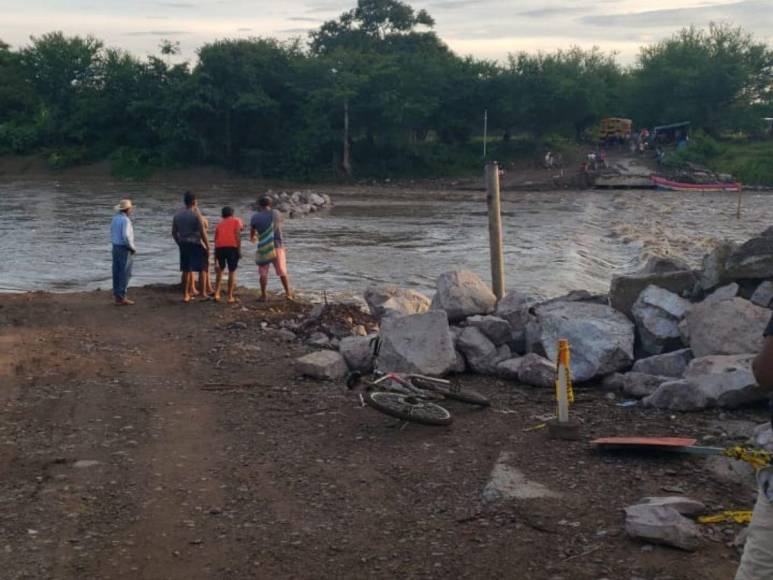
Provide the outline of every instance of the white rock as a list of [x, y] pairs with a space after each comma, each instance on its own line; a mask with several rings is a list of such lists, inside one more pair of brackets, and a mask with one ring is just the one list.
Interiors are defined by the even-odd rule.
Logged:
[[456, 365], [457, 359], [447, 317], [443, 311], [429, 311], [429, 312], [396, 318], [391, 317], [384, 320], [381, 330], [382, 347], [376, 364], [378, 369], [387, 372], [411, 372], [430, 375], [443, 375]]
[[369, 307], [371, 313], [375, 318], [380, 320], [385, 317], [402, 316], [422, 313], [428, 311], [430, 306], [430, 300], [419, 292], [408, 289], [403, 289], [393, 285], [371, 286], [365, 292], [364, 298]]
[[735, 243], [728, 241], [723, 241], [711, 252], [704, 257], [703, 262], [703, 267], [699, 277], [700, 286], [706, 291], [710, 290], [717, 287], [728, 280], [725, 267], [728, 256], [736, 249]]
[[672, 508], [682, 515], [691, 516], [697, 515], [703, 513], [706, 509], [706, 505], [697, 500], [684, 496], [654, 496], [642, 498], [636, 505], [659, 506]]
[[684, 317], [690, 306], [689, 302], [673, 293], [651, 284], [642, 292], [632, 308], [632, 314], [634, 318], [642, 349], [650, 355], [657, 355], [683, 346], [678, 324]]
[[691, 348], [695, 357], [702, 357], [710, 355], [732, 355], [759, 352], [763, 343], [763, 333], [771, 316], [770, 310], [755, 305], [741, 298], [703, 302], [692, 306], [684, 321], [686, 326]]
[[476, 314], [488, 314], [494, 311], [496, 303], [496, 298], [490, 288], [474, 273], [466, 270], [443, 273], [437, 279], [437, 291], [431, 303], [431, 310], [442, 310], [446, 312], [450, 321], [455, 322]]
[[316, 379], [337, 381], [343, 379], [346, 375], [348, 371], [347, 365], [342, 355], [335, 351], [327, 350], [312, 353], [300, 358], [296, 361], [298, 370], [305, 375]]
[[654, 543], [668, 545], [692, 552], [701, 545], [701, 532], [699, 527], [693, 522], [671, 507], [654, 505], [635, 505], [625, 508], [625, 530], [630, 537], [641, 539]]

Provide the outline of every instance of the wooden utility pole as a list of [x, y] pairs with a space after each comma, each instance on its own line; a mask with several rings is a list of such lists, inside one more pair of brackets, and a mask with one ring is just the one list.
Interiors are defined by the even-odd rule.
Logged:
[[489, 229], [492, 282], [493, 292], [499, 301], [505, 294], [504, 273], [503, 238], [502, 230], [499, 173], [498, 163], [494, 161], [486, 165], [486, 171], [485, 175], [486, 183]]

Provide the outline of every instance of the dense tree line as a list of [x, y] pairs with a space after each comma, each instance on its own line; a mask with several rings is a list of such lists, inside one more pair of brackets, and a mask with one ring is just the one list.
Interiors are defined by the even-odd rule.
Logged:
[[612, 54], [576, 48], [541, 54], [514, 53], [504, 65], [454, 54], [432, 30], [433, 18], [397, 0], [359, 0], [356, 7], [311, 33], [308, 41], [281, 42], [267, 38], [216, 41], [199, 48], [195, 64], [170, 64], [175, 46], [165, 41], [158, 56], [140, 59], [92, 38], [68, 37], [58, 31], [32, 38], [28, 46], [15, 50], [0, 41], [0, 153], [44, 152], [54, 166], [64, 166], [110, 157], [119, 169], [213, 163], [245, 173], [269, 177], [307, 177], [325, 174], [414, 174], [452, 171], [479, 160], [483, 110], [488, 110], [491, 130], [504, 154], [532, 153], [539, 143], [561, 136], [575, 140], [587, 139], [601, 116], [632, 117], [638, 127], [687, 119], [710, 134], [758, 130], [762, 116], [773, 116], [773, 51], [739, 29], [724, 25], [702, 30], [689, 28], [662, 42], [643, 48], [635, 65], [623, 68]]

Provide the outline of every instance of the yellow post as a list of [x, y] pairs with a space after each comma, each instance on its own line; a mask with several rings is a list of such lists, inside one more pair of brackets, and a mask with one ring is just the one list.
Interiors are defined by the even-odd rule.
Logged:
[[559, 423], [565, 424], [569, 422], [569, 406], [573, 399], [570, 371], [570, 348], [567, 339], [560, 339], [558, 343], [558, 352], [556, 369], [557, 373], [556, 386], [557, 392], [558, 414], [558, 419]]

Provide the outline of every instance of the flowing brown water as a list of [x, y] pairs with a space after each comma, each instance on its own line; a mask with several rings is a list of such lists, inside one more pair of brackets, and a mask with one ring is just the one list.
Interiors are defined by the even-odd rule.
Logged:
[[[575, 289], [605, 292], [613, 275], [633, 270], [651, 253], [680, 255], [698, 266], [701, 257], [718, 238], [745, 239], [773, 224], [773, 207], [769, 193], [744, 194], [745, 211], [740, 221], [735, 219], [736, 197], [731, 194], [678, 193], [649, 191], [507, 192], [502, 200], [507, 286], [549, 297]], [[437, 274], [459, 267], [472, 269], [488, 280], [489, 262], [485, 197], [480, 193], [395, 192], [333, 194], [335, 207], [330, 211], [287, 222], [285, 234], [291, 275], [297, 287], [313, 292], [360, 293], [368, 284], [386, 282], [430, 291]], [[178, 281], [176, 246], [170, 236], [172, 214], [178, 208], [181, 187], [130, 185], [102, 182], [19, 182], [0, 184], [0, 292], [37, 290], [70, 291], [110, 287], [109, 225], [114, 205], [120, 197], [131, 197], [136, 205], [135, 232], [138, 249], [132, 285]], [[221, 205], [232, 205], [246, 223], [255, 195], [236, 182], [200, 191], [200, 204], [214, 229]], [[241, 270], [240, 283], [255, 287], [257, 279], [248, 251]]]

